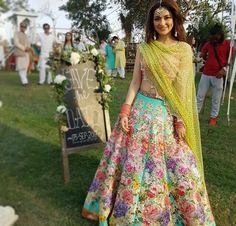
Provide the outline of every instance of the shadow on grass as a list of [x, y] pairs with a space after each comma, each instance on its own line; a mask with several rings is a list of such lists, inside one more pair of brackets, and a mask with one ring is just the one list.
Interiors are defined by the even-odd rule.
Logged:
[[83, 219], [80, 215], [86, 193], [99, 162], [97, 155], [97, 151], [91, 151], [85, 156], [83, 152], [79, 155], [70, 155], [70, 161], [71, 181], [68, 185], [64, 185], [62, 174], [62, 168], [60, 147], [55, 145], [50, 144], [22, 134], [18, 131], [0, 124], [0, 135], [1, 139], [0, 144], [0, 180], [1, 178], [0, 199], [1, 205], [12, 205], [20, 216], [20, 219], [17, 225], [26, 226], [29, 212], [34, 215], [38, 222], [36, 225], [94, 225], [93, 223]]

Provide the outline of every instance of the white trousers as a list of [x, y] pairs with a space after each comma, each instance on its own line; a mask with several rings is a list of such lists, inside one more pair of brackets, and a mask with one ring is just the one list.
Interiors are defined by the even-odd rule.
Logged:
[[214, 76], [207, 76], [203, 74], [202, 74], [198, 87], [197, 98], [197, 102], [198, 112], [200, 112], [203, 106], [204, 100], [210, 86], [211, 88], [212, 86], [212, 102], [211, 113], [211, 117], [215, 118], [218, 116], [220, 108], [220, 104], [223, 88], [223, 78], [221, 78], [219, 79]]
[[20, 78], [22, 84], [25, 85], [23, 84], [28, 84], [27, 71], [27, 69], [20, 69], [22, 70], [18, 70], [18, 71]]
[[50, 69], [50, 67], [46, 64], [47, 62], [47, 58], [43, 57], [40, 57], [39, 64], [39, 82], [40, 84], [44, 84], [46, 79], [46, 71], [47, 73], [47, 82], [48, 84], [52, 83], [52, 75]]
[[118, 75], [122, 78], [125, 78], [125, 68], [117, 68]]
[[22, 84], [28, 84], [27, 72], [29, 64], [29, 55], [30, 54], [26, 53], [25, 56], [22, 56], [16, 57], [16, 70], [17, 70]]
[[110, 76], [116, 77], [117, 73], [116, 69], [111, 70], [113, 69], [106, 69], [107, 75]]

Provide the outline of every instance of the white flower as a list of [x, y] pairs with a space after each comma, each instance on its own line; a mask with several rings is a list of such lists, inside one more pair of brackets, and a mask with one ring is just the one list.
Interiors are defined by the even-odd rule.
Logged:
[[99, 69], [98, 73], [103, 74], [104, 72], [104, 70], [100, 69]]
[[108, 84], [107, 83], [104, 87], [104, 89], [107, 93], [108, 92], [111, 90], [111, 86]]
[[2, 105], [2, 101], [0, 101], [0, 108], [1, 108], [3, 104]]
[[62, 84], [63, 81], [67, 79], [64, 75], [61, 75], [59, 74], [55, 77], [54, 82], [56, 84]]
[[66, 112], [67, 109], [66, 108], [64, 105], [59, 105], [56, 110], [57, 112], [62, 114]]
[[67, 126], [61, 126], [61, 132], [67, 132], [69, 129]]
[[91, 51], [91, 53], [94, 55], [92, 56], [97, 56], [99, 53], [96, 48], [93, 48]]
[[72, 65], [74, 65], [78, 64], [81, 58], [80, 54], [76, 52], [72, 52], [71, 54], [70, 61]]

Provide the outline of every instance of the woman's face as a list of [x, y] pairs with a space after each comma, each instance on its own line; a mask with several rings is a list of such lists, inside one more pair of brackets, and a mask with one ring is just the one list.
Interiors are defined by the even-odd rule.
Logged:
[[160, 35], [158, 36], [171, 36], [171, 30], [173, 29], [174, 25], [174, 24], [171, 12], [169, 12], [166, 8], [162, 7], [159, 7], [159, 8], [155, 10], [153, 19], [153, 23], [155, 31]]
[[66, 40], [68, 41], [72, 40], [70, 39], [72, 38], [70, 33], [67, 33], [66, 36]]

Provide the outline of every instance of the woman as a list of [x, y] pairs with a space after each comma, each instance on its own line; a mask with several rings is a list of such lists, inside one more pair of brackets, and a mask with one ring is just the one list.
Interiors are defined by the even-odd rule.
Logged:
[[66, 32], [65, 37], [65, 38], [62, 50], [61, 56], [62, 62], [66, 64], [67, 65], [71, 65], [70, 60], [71, 52], [75, 49], [74, 46], [73, 41], [73, 37], [71, 32]]
[[146, 42], [140, 45], [137, 51], [133, 77], [125, 102], [121, 109], [120, 120], [116, 125], [107, 144], [101, 161], [88, 193], [83, 210], [83, 216], [94, 220], [99, 220], [100, 225], [141, 225], [148, 225], [152, 226], [163, 225], [190, 225], [195, 226], [200, 225], [211, 226], [215, 225], [208, 198], [204, 181], [198, 120], [196, 109], [192, 64], [192, 51], [190, 46], [185, 43], [185, 32], [183, 26], [183, 19], [176, 3], [172, 0], [165, 0], [155, 4], [149, 10], [146, 26]]
[[105, 48], [105, 54], [106, 64], [107, 72], [109, 76], [114, 75], [115, 69], [115, 55], [112, 45], [112, 39], [110, 38], [109, 37], [108, 42]]
[[65, 37], [63, 48], [65, 50], [72, 49], [74, 46], [73, 41], [73, 37], [71, 32], [66, 32]]

